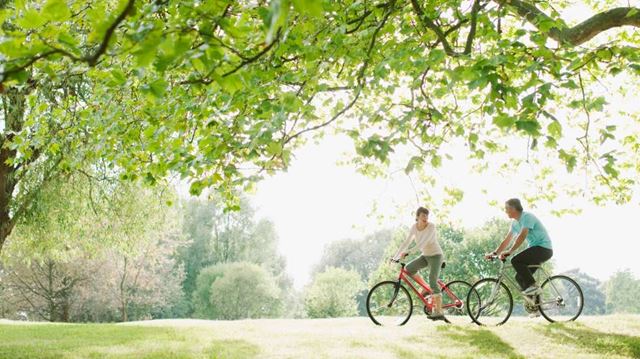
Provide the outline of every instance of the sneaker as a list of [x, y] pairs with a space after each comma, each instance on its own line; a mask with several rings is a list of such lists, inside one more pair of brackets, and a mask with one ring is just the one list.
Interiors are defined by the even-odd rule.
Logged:
[[533, 285], [522, 291], [522, 295], [523, 294], [527, 296], [533, 296], [540, 293], [540, 289], [541, 288], [536, 285]]
[[429, 313], [431, 314], [427, 315], [427, 318], [434, 321], [441, 320], [446, 322], [449, 323], [449, 322], [444, 315], [444, 314], [440, 313], [442, 314]]
[[530, 312], [529, 316], [527, 317], [531, 318], [535, 318], [540, 317], [540, 312], [536, 310], [535, 312]]

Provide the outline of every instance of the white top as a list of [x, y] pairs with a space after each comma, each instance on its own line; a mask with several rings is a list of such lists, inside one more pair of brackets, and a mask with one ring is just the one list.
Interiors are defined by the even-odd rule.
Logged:
[[415, 223], [411, 228], [408, 236], [403, 242], [400, 247], [394, 258], [395, 260], [399, 260], [402, 253], [406, 253], [411, 241], [414, 240], [417, 248], [419, 248], [424, 256], [442, 255], [443, 253], [441, 248], [437, 239], [436, 229], [434, 223], [428, 223], [427, 227], [422, 230], [418, 230]]

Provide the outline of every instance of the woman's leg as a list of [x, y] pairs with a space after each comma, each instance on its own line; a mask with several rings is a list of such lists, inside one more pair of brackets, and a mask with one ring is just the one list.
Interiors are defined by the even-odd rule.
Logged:
[[443, 255], [435, 255], [426, 257], [427, 261], [429, 264], [429, 279], [430, 285], [433, 291], [433, 308], [432, 313], [428, 318], [435, 319], [443, 319], [444, 317], [442, 310], [442, 298], [441, 289], [438, 284], [438, 280], [441, 267], [443, 259]]
[[421, 285], [425, 287], [429, 287], [425, 281], [418, 273], [419, 270], [428, 266], [428, 263], [425, 257], [421, 255], [409, 262], [405, 268], [412, 278]]
[[438, 284], [438, 280], [443, 260], [443, 255], [436, 255], [432, 256], [425, 257], [429, 265], [429, 283], [431, 287], [434, 294], [438, 294], [441, 293], [441, 289]]

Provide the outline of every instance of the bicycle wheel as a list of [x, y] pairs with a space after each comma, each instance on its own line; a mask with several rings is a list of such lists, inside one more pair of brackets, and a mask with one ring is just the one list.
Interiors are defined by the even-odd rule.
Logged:
[[397, 282], [391, 281], [384, 281], [375, 285], [370, 291], [367, 297], [366, 306], [369, 317], [376, 325], [389, 326], [400, 326], [405, 324], [410, 318], [413, 310], [412, 299], [407, 289]]
[[[467, 297], [472, 287], [472, 285], [467, 282], [459, 280], [455, 280], [446, 284], [446, 288], [442, 290], [442, 308], [447, 319], [454, 324], [463, 324], [470, 323], [471, 321], [466, 308]], [[477, 292], [474, 291], [474, 296], [477, 296]]]
[[498, 283], [498, 280], [494, 278], [484, 278], [475, 283], [470, 290], [467, 299], [467, 312], [473, 321], [479, 325], [496, 326], [505, 323], [509, 318], [512, 312], [513, 306], [513, 299], [510, 291], [503, 282]]
[[541, 287], [540, 301], [539, 306], [540, 312], [549, 322], [565, 322], [575, 320], [582, 312], [584, 303], [584, 299], [582, 291], [579, 285], [572, 279], [566, 276], [561, 275], [557, 275], [551, 277], [544, 281]]

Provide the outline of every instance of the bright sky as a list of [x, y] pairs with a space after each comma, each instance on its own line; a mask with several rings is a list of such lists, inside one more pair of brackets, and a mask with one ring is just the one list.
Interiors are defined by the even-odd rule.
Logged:
[[[302, 288], [309, 280], [310, 268], [320, 260], [323, 247], [332, 241], [347, 238], [360, 238], [367, 234], [386, 227], [412, 223], [412, 212], [418, 204], [428, 206], [432, 211], [431, 221], [438, 222], [438, 210], [429, 203], [418, 203], [414, 186], [419, 190], [426, 188], [413, 176], [413, 184], [403, 171], [395, 172], [389, 179], [371, 179], [358, 174], [352, 166], [337, 166], [337, 161], [345, 159], [344, 152], [353, 153], [353, 144], [349, 138], [329, 134], [319, 144], [311, 143], [295, 152], [296, 156], [287, 172], [277, 174], [259, 183], [255, 194], [251, 198], [253, 205], [258, 207], [258, 216], [269, 218], [274, 222], [280, 239], [279, 246], [288, 261], [288, 269], [297, 288]], [[558, 271], [578, 268], [603, 281], [617, 270], [628, 268], [640, 277], [640, 263], [637, 259], [640, 239], [631, 225], [640, 212], [637, 195], [631, 204], [621, 206], [611, 205], [600, 207], [581, 199], [559, 199], [552, 205], [539, 204], [533, 212], [540, 218], [550, 233], [554, 244], [554, 258]], [[526, 190], [526, 177], [534, 173], [522, 173], [519, 178], [504, 178], [496, 174], [477, 175], [468, 173], [469, 164], [459, 158], [454, 162], [446, 163], [438, 172], [439, 183], [464, 189], [464, 200], [453, 209], [448, 219], [467, 228], [474, 227], [493, 217], [504, 217], [501, 202]], [[586, 19], [591, 12], [577, 0], [564, 15], [572, 24]], [[559, 218], [552, 215], [551, 210], [576, 204], [584, 211], [578, 215], [569, 215]], [[620, 97], [612, 98], [610, 91], [608, 97], [612, 108], [628, 107], [637, 102]], [[376, 215], [383, 215], [383, 220], [369, 216], [375, 203], [377, 207]], [[452, 145], [451, 151], [462, 154], [465, 149]], [[498, 207], [488, 204], [491, 199], [500, 201]], [[403, 168], [406, 163], [398, 161], [394, 168]]]
[[[288, 271], [292, 275], [296, 287], [301, 289], [308, 281], [311, 267], [319, 261], [323, 247], [332, 241], [347, 238], [358, 238], [389, 225], [412, 224], [412, 212], [417, 204], [414, 190], [408, 176], [401, 171], [387, 179], [371, 179], [357, 173], [353, 167], [335, 165], [338, 160], [344, 158], [343, 153], [354, 148], [349, 138], [337, 136], [328, 136], [319, 144], [310, 144], [296, 152], [296, 158], [287, 172], [280, 173], [259, 183], [256, 194], [250, 198], [258, 210], [258, 215], [273, 220], [279, 235], [280, 250], [287, 258]], [[640, 208], [636, 200], [634, 205], [599, 207], [585, 202], [581, 203], [583, 210], [581, 215], [558, 218], [550, 214], [552, 207], [542, 205], [533, 212], [543, 221], [553, 239], [556, 265], [559, 271], [577, 267], [602, 281], [619, 269], [630, 268], [640, 277], [640, 263], [637, 259], [638, 239], [630, 223], [637, 218]], [[450, 216], [452, 220], [468, 228], [480, 225], [489, 218], [504, 216], [502, 210], [488, 204], [494, 193], [503, 193], [502, 198], [509, 199], [523, 187], [519, 179], [506, 180], [497, 176], [467, 174], [464, 161], [441, 167], [442, 178], [447, 178], [465, 190], [464, 200], [455, 207]], [[382, 222], [368, 216], [377, 201], [377, 213], [394, 218], [385, 218]], [[438, 208], [432, 208], [430, 219], [438, 223]], [[481, 193], [482, 187], [489, 190], [487, 196]], [[429, 203], [420, 203], [430, 207]]]

